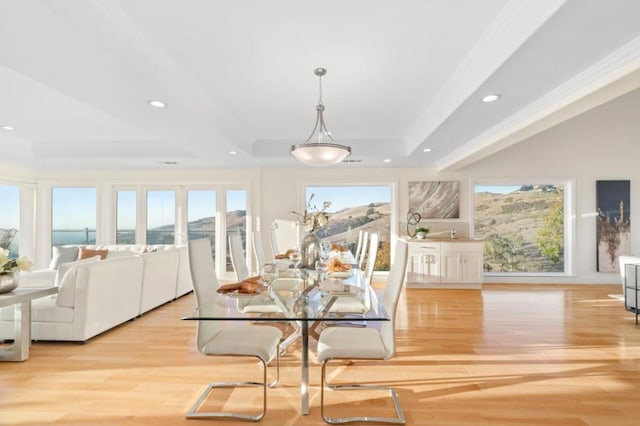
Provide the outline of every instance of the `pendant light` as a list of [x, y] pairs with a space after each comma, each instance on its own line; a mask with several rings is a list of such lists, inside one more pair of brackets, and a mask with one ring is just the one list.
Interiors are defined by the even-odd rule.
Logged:
[[351, 147], [342, 145], [335, 142], [326, 127], [323, 114], [325, 108], [322, 101], [322, 78], [328, 71], [324, 68], [316, 68], [313, 73], [319, 77], [319, 99], [316, 108], [317, 113], [316, 122], [311, 134], [304, 143], [296, 145], [292, 145], [290, 149], [290, 154], [303, 164], [315, 167], [324, 167], [334, 165], [340, 163], [351, 154]]

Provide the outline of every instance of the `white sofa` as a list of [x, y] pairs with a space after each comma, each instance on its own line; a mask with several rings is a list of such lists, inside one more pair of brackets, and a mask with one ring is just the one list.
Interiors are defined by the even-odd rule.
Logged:
[[[108, 256], [105, 260], [88, 260], [65, 264], [71, 273], [65, 273], [63, 278], [59, 278], [60, 294], [32, 301], [32, 340], [85, 341], [92, 337], [185, 294], [192, 290], [187, 248], [175, 246], [150, 246], [116, 245], [110, 246], [82, 246], [87, 248], [122, 253], [118, 256]], [[41, 270], [21, 276], [21, 286], [32, 286], [53, 285], [56, 279], [57, 270]], [[12, 339], [14, 331], [14, 308], [7, 307], [0, 309], [0, 339]], [[150, 249], [155, 251], [142, 253]]]
[[[619, 256], [619, 261], [622, 291], [623, 295], [626, 296], [626, 308], [636, 308], [636, 292], [633, 289], [625, 288], [625, 277], [626, 279], [627, 286], [631, 287], [635, 285], [636, 276], [633, 272], [636, 268], [627, 268], [626, 265], [631, 264], [640, 265], [640, 257], [638, 256], [622, 255], [624, 256]], [[640, 267], [639, 265], [638, 275], [640, 279]], [[640, 300], [640, 293], [637, 296]], [[627, 278], [627, 272], [629, 272], [629, 276]], [[638, 287], [640, 287], [640, 283], [638, 283]]]

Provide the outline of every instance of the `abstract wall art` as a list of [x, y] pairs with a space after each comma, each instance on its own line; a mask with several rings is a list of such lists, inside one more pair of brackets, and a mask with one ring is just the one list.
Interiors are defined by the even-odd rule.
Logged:
[[630, 180], [608, 180], [606, 181], [596, 181], [597, 234], [597, 272], [619, 272], [618, 256], [631, 254], [630, 229]]
[[428, 219], [460, 219], [460, 186], [458, 181], [416, 181], [414, 182], [409, 182], [408, 188], [409, 196], [409, 211], [419, 213], [423, 220]]

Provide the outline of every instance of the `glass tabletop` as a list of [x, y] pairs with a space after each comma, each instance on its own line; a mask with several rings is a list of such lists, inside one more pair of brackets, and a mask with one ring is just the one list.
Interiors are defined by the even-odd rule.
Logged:
[[215, 293], [188, 315], [182, 317], [183, 320], [221, 320], [242, 321], [260, 319], [260, 321], [280, 321], [285, 320], [312, 321], [320, 319], [324, 321], [345, 321], [344, 315], [330, 314], [335, 303], [341, 306], [340, 312], [345, 313], [345, 306], [353, 305], [360, 320], [387, 321], [389, 317], [383, 308], [381, 295], [366, 283], [361, 270], [353, 267], [352, 274], [337, 274], [333, 276], [316, 271], [302, 269], [281, 275], [273, 284], [269, 290], [260, 294], [227, 294]]

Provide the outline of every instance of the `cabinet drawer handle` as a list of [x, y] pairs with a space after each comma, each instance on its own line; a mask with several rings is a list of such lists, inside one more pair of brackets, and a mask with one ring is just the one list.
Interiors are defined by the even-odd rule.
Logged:
[[425, 247], [424, 246], [420, 247], [421, 249], [434, 250], [438, 250], [438, 248], [430, 247]]

